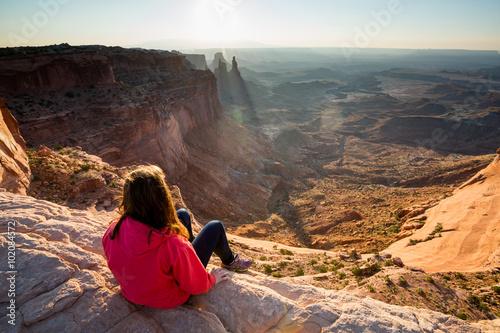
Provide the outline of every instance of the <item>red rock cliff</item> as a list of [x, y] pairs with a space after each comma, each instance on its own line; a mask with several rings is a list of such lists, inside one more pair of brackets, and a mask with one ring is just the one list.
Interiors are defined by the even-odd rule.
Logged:
[[36, 147], [41, 144], [49, 146], [61, 145], [78, 145], [91, 154], [99, 155], [107, 162], [119, 165], [126, 165], [142, 161], [159, 164], [174, 178], [186, 170], [187, 152], [183, 138], [190, 130], [209, 125], [218, 117], [221, 108], [217, 94], [215, 76], [209, 71], [194, 70], [185, 66], [182, 57], [165, 51], [131, 50], [115, 47], [79, 47], [61, 54], [37, 55], [19, 58], [0, 59], [2, 89], [7, 102], [13, 109], [20, 122], [21, 130], [28, 144]]
[[3, 99], [0, 98], [0, 108], [1, 112], [0, 127], [0, 187], [10, 192], [18, 194], [26, 194], [30, 179], [30, 172], [28, 160], [25, 150], [25, 143], [19, 132], [18, 124], [16, 120], [12, 115], [5, 105]]
[[[274, 176], [260, 175], [258, 171], [264, 159], [270, 154], [266, 140], [239, 126], [230, 119], [222, 115], [215, 75], [209, 70], [196, 70], [185, 62], [183, 56], [164, 51], [136, 50], [92, 46], [64, 52], [91, 52], [106, 59], [104, 63], [109, 63], [115, 82], [105, 86], [88, 80], [89, 86], [67, 86], [60, 88], [57, 83], [39, 90], [4, 94], [6, 101], [19, 121], [21, 130], [28, 144], [37, 147], [41, 144], [51, 147], [60, 144], [64, 146], [80, 146], [88, 153], [102, 157], [105, 162], [120, 166], [146, 162], [158, 164], [165, 170], [169, 182], [178, 184], [195, 213], [204, 215], [207, 219], [231, 219], [239, 223], [264, 218], [268, 215], [267, 204], [273, 189], [280, 181]], [[59, 72], [57, 61], [53, 61], [47, 72]], [[36, 74], [29, 72], [29, 66], [19, 71], [28, 76]], [[98, 66], [93, 69], [95, 77], [100, 78]]]
[[82, 53], [59, 54], [52, 54], [2, 59], [0, 62], [0, 92], [18, 94], [40, 89], [51, 89], [67, 87], [95, 85], [105, 85], [115, 83], [113, 72], [108, 58], [95, 52], [80, 52]]

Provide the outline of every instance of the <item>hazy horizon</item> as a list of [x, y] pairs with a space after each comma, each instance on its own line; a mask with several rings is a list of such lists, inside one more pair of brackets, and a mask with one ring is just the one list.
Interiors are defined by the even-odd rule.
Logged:
[[4, 2], [0, 14], [0, 47], [37, 46], [65, 43], [72, 45], [85, 45], [94, 44], [135, 47], [165, 40], [171, 49], [201, 48], [310, 47], [320, 48], [329, 47], [353, 48], [414, 49], [500, 50], [500, 21], [496, 19], [500, 10], [500, 1], [486, 0], [477, 2], [444, 0], [437, 3], [429, 0], [414, 1], [406, 0], [364, 0], [353, 2], [319, 0], [308, 2], [275, 0], [271, 2], [236, 0], [194, 0], [181, 2], [148, 0], [140, 4], [119, 2], [115, 0], [106, 2], [91, 0], [84, 3], [68, 0], [30, 0], [21, 2]]

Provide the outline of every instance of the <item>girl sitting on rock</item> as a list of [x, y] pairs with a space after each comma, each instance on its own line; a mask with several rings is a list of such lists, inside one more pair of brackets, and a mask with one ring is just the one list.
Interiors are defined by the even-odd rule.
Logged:
[[[245, 272], [251, 265], [251, 260], [241, 258], [230, 250], [223, 225], [220, 221], [210, 221], [194, 239], [192, 231], [190, 213], [185, 209], [175, 210], [169, 190], [164, 180], [165, 176], [158, 166], [141, 166], [127, 176], [123, 189], [123, 197], [120, 207], [122, 214], [120, 218], [112, 223], [104, 235], [102, 241], [109, 268], [120, 285], [123, 296], [133, 303], [161, 309], [172, 308], [182, 304], [193, 294], [207, 293], [214, 284], [230, 279], [227, 271]], [[205, 269], [213, 252], [221, 258], [223, 268], [213, 268], [209, 274]]]

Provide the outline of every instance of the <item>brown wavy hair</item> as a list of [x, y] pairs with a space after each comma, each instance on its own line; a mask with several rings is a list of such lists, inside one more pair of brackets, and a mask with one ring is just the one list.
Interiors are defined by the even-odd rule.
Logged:
[[135, 220], [145, 224], [151, 227], [148, 237], [148, 245], [150, 242], [150, 236], [153, 231], [168, 228], [175, 234], [182, 236], [188, 239], [189, 235], [187, 230], [179, 220], [173, 203], [171, 195], [165, 180], [165, 176], [162, 170], [158, 166], [152, 165], [144, 165], [138, 167], [127, 175], [125, 179], [125, 183], [123, 188], [122, 201], [120, 205], [121, 216], [110, 235], [110, 239], [114, 239], [119, 232], [120, 227], [125, 218], [130, 217]]

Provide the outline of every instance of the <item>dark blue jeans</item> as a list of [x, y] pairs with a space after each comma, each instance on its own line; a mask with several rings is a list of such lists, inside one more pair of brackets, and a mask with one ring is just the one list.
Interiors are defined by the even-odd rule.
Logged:
[[178, 209], [177, 214], [179, 219], [187, 229], [189, 233], [189, 240], [191, 243], [204, 267], [206, 267], [212, 254], [215, 253], [221, 260], [224, 264], [228, 265], [232, 263], [234, 259], [234, 255], [230, 249], [223, 224], [219, 221], [212, 221], [205, 225], [195, 239], [192, 232], [191, 218], [189, 212], [185, 209]]

